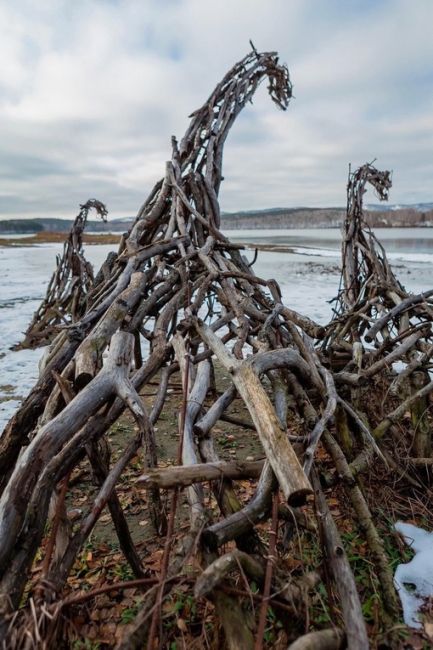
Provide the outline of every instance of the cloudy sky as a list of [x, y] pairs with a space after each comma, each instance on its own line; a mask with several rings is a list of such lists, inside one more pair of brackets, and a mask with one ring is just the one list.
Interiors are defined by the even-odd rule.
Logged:
[[74, 217], [79, 203], [92, 196], [106, 202], [112, 216], [134, 215], [154, 182], [163, 175], [164, 161], [170, 157], [170, 135], [181, 137], [188, 124], [188, 114], [202, 103], [228, 68], [248, 52], [250, 37], [259, 50], [278, 50], [290, 71], [295, 97], [286, 113], [276, 110], [262, 86], [253, 105], [243, 111], [227, 140], [221, 203], [224, 210], [306, 205], [313, 206], [344, 205], [347, 168], [377, 158], [377, 167], [394, 170], [393, 203], [433, 201], [433, 0], [74, 0], [14, 1], [0, 0], [0, 218], [38, 216]]

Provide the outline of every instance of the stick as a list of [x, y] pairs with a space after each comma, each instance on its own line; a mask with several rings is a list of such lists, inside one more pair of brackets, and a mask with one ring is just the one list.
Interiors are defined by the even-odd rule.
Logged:
[[210, 463], [197, 464], [189, 466], [173, 466], [165, 468], [149, 470], [138, 478], [137, 482], [142, 484], [146, 487], [157, 486], [164, 489], [176, 487], [185, 487], [197, 483], [208, 481], [220, 480], [223, 478], [236, 479], [255, 478], [259, 477], [264, 465], [264, 461], [260, 460], [258, 461], [244, 461], [224, 462], [222, 461]]

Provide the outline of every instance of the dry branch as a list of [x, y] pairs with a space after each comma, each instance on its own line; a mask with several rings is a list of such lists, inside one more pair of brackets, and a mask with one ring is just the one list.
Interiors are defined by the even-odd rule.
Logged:
[[158, 469], [149, 469], [146, 473], [139, 477], [138, 482], [144, 484], [145, 487], [157, 486], [163, 489], [178, 487], [185, 487], [195, 483], [210, 481], [217, 481], [224, 478], [233, 479], [258, 478], [264, 465], [264, 461], [248, 461], [225, 462], [220, 461], [188, 466], [176, 466]]
[[87, 296], [94, 283], [93, 269], [90, 263], [86, 260], [84, 255], [82, 237], [90, 210], [94, 209], [98, 215], [105, 221], [108, 213], [104, 204], [95, 199], [89, 199], [86, 203], [80, 206], [80, 211], [75, 219], [63, 248], [63, 254], [57, 256], [56, 268], [48, 285], [45, 297], [35, 313], [22, 341], [15, 349], [32, 348], [46, 345], [52, 341], [60, 328], [78, 321], [85, 311]]

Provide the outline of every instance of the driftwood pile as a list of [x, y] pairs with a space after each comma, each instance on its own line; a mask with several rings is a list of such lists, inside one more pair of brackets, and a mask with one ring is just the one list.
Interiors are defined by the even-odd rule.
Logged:
[[61, 327], [78, 321], [85, 312], [87, 294], [95, 282], [92, 266], [85, 258], [83, 248], [82, 236], [86, 225], [89, 211], [93, 208], [105, 222], [108, 213], [104, 204], [95, 199], [90, 199], [84, 204], [80, 206], [80, 210], [73, 223], [69, 234], [64, 244], [62, 256], [58, 255], [56, 261], [56, 268], [51, 278], [44, 298], [34, 315], [25, 333], [24, 339], [15, 349], [34, 348], [47, 345], [51, 342]]
[[[154, 186], [104, 278], [87, 292], [85, 313], [55, 337], [39, 381], [0, 437], [1, 498], [0, 503], [0, 603], [5, 647], [38, 647], [55, 642], [68, 575], [104, 508], [107, 504], [124, 554], [146, 595], [119, 648], [164, 647], [160, 622], [162, 600], [184, 574], [193, 579], [192, 594], [211, 600], [229, 648], [262, 648], [268, 602], [276, 598], [290, 619], [304, 616], [298, 602], [327, 575], [327, 590], [335, 596], [341, 614], [332, 628], [313, 631], [293, 641], [292, 648], [368, 648], [369, 642], [355, 579], [323, 489], [339, 482], [347, 492], [356, 522], [366, 539], [371, 559], [380, 577], [383, 600], [391, 622], [398, 621], [399, 611], [387, 555], [358, 477], [375, 467], [392, 467], [394, 472], [406, 472], [388, 448], [395, 425], [409, 410], [413, 417], [413, 469], [431, 455], [427, 409], [433, 383], [429, 378], [433, 290], [420, 296], [408, 295], [395, 278], [381, 246], [363, 223], [362, 196], [370, 183], [383, 200], [390, 186], [390, 176], [368, 164], [350, 175], [342, 254], [342, 283], [333, 320], [326, 328], [282, 304], [277, 282], [258, 278], [240, 250], [221, 233], [218, 194], [222, 178], [223, 145], [232, 124], [264, 79], [275, 105], [286, 110], [292, 94], [288, 71], [275, 54], [253, 51], [227, 73], [203, 106], [192, 114], [190, 125], [179, 144], [174, 138], [164, 178]], [[149, 513], [157, 534], [165, 539], [161, 573], [144, 576], [142, 559], [133, 541], [115, 489], [126, 466], [142, 446], [147, 468], [140, 481], [149, 488]], [[243, 401], [263, 449], [264, 461], [226, 463], [219, 459], [212, 430], [236, 399]], [[315, 572], [290, 578], [279, 561], [278, 520], [289, 520], [299, 529], [317, 514], [317, 541], [326, 560]], [[180, 411], [177, 467], [158, 468], [156, 425], [163, 409], [171, 379], [180, 375], [184, 394]], [[72, 532], [68, 527], [64, 503], [70, 473], [87, 457], [100, 488], [96, 499]], [[139, 429], [115, 464], [110, 468], [107, 432], [127, 408]], [[254, 627], [244, 616], [242, 600], [225, 589], [237, 574], [260, 585], [262, 596]], [[43, 578], [19, 611], [30, 570], [44, 537], [53, 495], [56, 503], [49, 539], [44, 547]], [[189, 531], [176, 530], [176, 511], [183, 488], [189, 504]], [[238, 495], [236, 479], [258, 476], [254, 496], [245, 504]], [[160, 384], [150, 412], [138, 392], [155, 377]], [[381, 384], [385, 414], [370, 412], [367, 398]], [[214, 520], [205, 505], [210, 484], [221, 514]], [[215, 367], [229, 378], [229, 387], [221, 393], [215, 388]], [[336, 469], [323, 474], [319, 448]], [[269, 542], [256, 527], [271, 518]], [[165, 510], [160, 490], [170, 491], [169, 509]], [[391, 369], [397, 361], [405, 366], [399, 375]]]

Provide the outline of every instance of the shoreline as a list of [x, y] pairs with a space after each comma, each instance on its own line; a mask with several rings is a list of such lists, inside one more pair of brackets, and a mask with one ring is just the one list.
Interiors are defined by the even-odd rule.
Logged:
[[[46, 232], [38, 233], [24, 237], [20, 236], [12, 237], [8, 238], [0, 237], [0, 247], [32, 247], [40, 244], [57, 243], [62, 244], [68, 239], [68, 233], [60, 233], [50, 232]], [[118, 244], [120, 240], [122, 233], [116, 234], [89, 234], [83, 233], [83, 244], [100, 245]]]
[[[302, 230], [313, 231], [318, 233], [341, 229], [342, 223], [304, 224], [267, 222], [258, 224], [256, 223], [234, 222], [230, 219], [225, 223], [223, 217], [221, 225], [221, 230], [229, 236], [231, 232], [254, 231], [258, 233], [265, 231], [295, 231]], [[63, 243], [69, 235], [69, 230], [44, 230], [36, 232], [0, 232], [0, 247], [21, 246], [51, 243]], [[93, 232], [83, 233], [83, 242], [89, 244], [107, 244], [118, 243], [122, 235], [132, 224], [125, 223], [125, 228], [121, 230], [108, 232]], [[369, 224], [372, 230], [385, 230], [390, 232], [398, 230], [417, 230], [426, 231], [433, 230], [433, 222], [401, 223], [383, 222], [379, 223]]]

